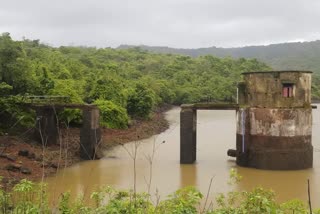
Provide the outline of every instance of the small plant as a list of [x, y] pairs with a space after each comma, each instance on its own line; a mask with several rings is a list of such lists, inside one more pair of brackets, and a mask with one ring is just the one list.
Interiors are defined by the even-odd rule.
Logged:
[[242, 177], [234, 168], [231, 168], [229, 174], [229, 179], [228, 184], [231, 185], [237, 184], [241, 181]]
[[59, 209], [59, 211], [63, 214], [71, 214], [72, 212], [70, 205], [70, 192], [66, 192], [62, 194], [60, 198]]
[[266, 190], [262, 188], [256, 188], [252, 191], [248, 192], [244, 191], [241, 195], [242, 195], [243, 201], [239, 207], [237, 208], [239, 209], [247, 212], [248, 213], [256, 214], [265, 213], [277, 213], [277, 209], [278, 210], [280, 211], [280, 207], [276, 204], [275, 200], [275, 196], [274, 192], [270, 190]]
[[174, 194], [170, 195], [169, 194], [169, 199], [166, 200], [161, 202], [160, 203], [156, 213], [173, 213], [177, 214], [182, 213], [190, 213], [190, 214], [198, 212], [196, 207], [200, 204], [200, 200], [204, 197], [203, 196], [198, 190], [193, 187], [188, 187], [181, 189], [177, 190]]
[[[0, 213], [8, 213], [11, 208], [12, 208], [11, 195], [11, 194], [4, 190], [3, 189], [2, 185], [0, 184], [0, 209]], [[0, 182], [1, 184], [1, 182], [3, 178], [0, 175]]]
[[302, 201], [297, 199], [293, 199], [280, 205], [282, 210], [285, 212], [283, 213], [291, 213], [296, 214], [294, 213], [301, 214], [305, 214], [310, 213], [306, 210], [308, 210], [308, 208]]
[[37, 184], [32, 182], [25, 179], [22, 179], [19, 183], [14, 186], [13, 189], [12, 199], [14, 208], [13, 213], [47, 213], [51, 213], [49, 208], [48, 201], [46, 186], [45, 184], [41, 183]]

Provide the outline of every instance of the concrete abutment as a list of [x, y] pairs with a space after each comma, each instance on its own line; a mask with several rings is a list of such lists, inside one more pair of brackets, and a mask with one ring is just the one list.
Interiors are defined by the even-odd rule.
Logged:
[[99, 124], [100, 114], [99, 110], [96, 106], [92, 105], [80, 105], [76, 104], [74, 105], [48, 105], [34, 106], [36, 113], [36, 122], [35, 139], [40, 143], [46, 145], [51, 145], [58, 144], [58, 138], [59, 134], [58, 131], [59, 127], [58, 126], [57, 113], [65, 108], [73, 108], [82, 110], [83, 118], [83, 124], [80, 131], [80, 158], [86, 160], [91, 160], [96, 159], [100, 157], [100, 151], [99, 147], [101, 139], [101, 132]]

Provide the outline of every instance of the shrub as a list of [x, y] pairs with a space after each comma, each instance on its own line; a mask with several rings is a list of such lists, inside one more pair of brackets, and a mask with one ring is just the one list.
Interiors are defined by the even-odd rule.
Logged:
[[100, 124], [102, 127], [115, 128], [122, 129], [127, 128], [129, 119], [126, 111], [127, 110], [122, 107], [115, 104], [111, 101], [105, 100], [100, 100], [98, 99], [93, 103], [97, 105], [100, 110]]
[[0, 121], [5, 121], [7, 122], [3, 123], [0, 124], [0, 128], [6, 129], [10, 128], [11, 129], [17, 127], [30, 127], [34, 126], [35, 122], [35, 116], [33, 111], [26, 107], [22, 105], [21, 106], [21, 101], [22, 97], [17, 96], [15, 97], [4, 97], [0, 98]]
[[155, 102], [155, 96], [154, 92], [146, 87], [145, 85], [141, 84], [137, 84], [134, 90], [129, 94], [127, 102], [127, 110], [129, 114], [130, 115], [136, 117], [144, 118], [148, 118], [154, 106]]
[[68, 125], [66, 126], [69, 126], [69, 124], [76, 125], [80, 125], [82, 122], [82, 111], [78, 109], [70, 109], [66, 108], [61, 112], [58, 113], [58, 117], [59, 121], [64, 123]]

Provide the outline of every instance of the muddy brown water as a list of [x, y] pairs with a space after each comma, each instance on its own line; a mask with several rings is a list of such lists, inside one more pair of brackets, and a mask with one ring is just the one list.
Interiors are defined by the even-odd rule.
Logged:
[[[170, 128], [161, 134], [142, 141], [138, 147], [137, 168], [137, 190], [146, 192], [150, 174], [150, 165], [146, 158], [152, 155], [153, 147], [157, 148], [152, 163], [151, 195], [158, 190], [162, 199], [179, 188], [191, 185], [195, 186], [206, 195], [210, 180], [213, 176], [210, 199], [214, 200], [217, 193], [225, 193], [231, 190], [250, 190], [257, 186], [275, 190], [279, 202], [295, 198], [301, 199], [307, 202], [307, 179], [310, 179], [312, 203], [314, 207], [320, 207], [320, 109], [313, 110], [313, 133], [314, 159], [314, 167], [311, 169], [291, 171], [277, 171], [250, 169], [237, 166], [234, 159], [226, 155], [228, 148], [235, 148], [236, 126], [236, 118], [235, 111], [198, 111], [197, 144], [197, 163], [192, 165], [179, 165], [179, 150], [180, 128], [179, 124], [180, 108], [174, 108], [165, 114], [170, 123]], [[70, 191], [73, 197], [83, 192], [86, 198], [100, 185], [109, 185], [119, 189], [128, 189], [133, 188], [134, 181], [133, 176], [133, 161], [128, 152], [134, 151], [134, 143], [130, 143], [123, 146], [116, 147], [112, 150], [105, 152], [105, 158], [97, 161], [87, 161], [59, 171], [57, 175], [46, 179], [49, 189], [53, 204], [57, 202], [57, 197], [63, 192]], [[232, 186], [228, 185], [229, 172], [231, 168], [235, 168], [243, 177], [240, 183]]]

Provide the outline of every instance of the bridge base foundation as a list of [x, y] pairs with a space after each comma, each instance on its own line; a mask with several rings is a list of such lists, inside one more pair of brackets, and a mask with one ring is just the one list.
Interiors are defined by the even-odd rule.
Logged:
[[49, 107], [47, 108], [37, 108], [36, 111], [36, 129], [34, 134], [37, 141], [45, 145], [52, 145], [57, 143], [58, 136], [58, 132], [56, 116], [55, 109], [51, 108], [53, 107]]
[[197, 118], [197, 111], [190, 108], [185, 108], [181, 110], [180, 115], [180, 163], [183, 164], [191, 164], [195, 162], [196, 160], [196, 134], [197, 126], [196, 128]]
[[98, 147], [101, 140], [101, 131], [99, 127], [99, 109], [95, 108], [91, 108], [93, 109], [87, 109], [83, 110], [83, 125], [81, 129], [80, 136], [80, 157], [83, 159], [88, 160], [92, 160], [97, 158]]

